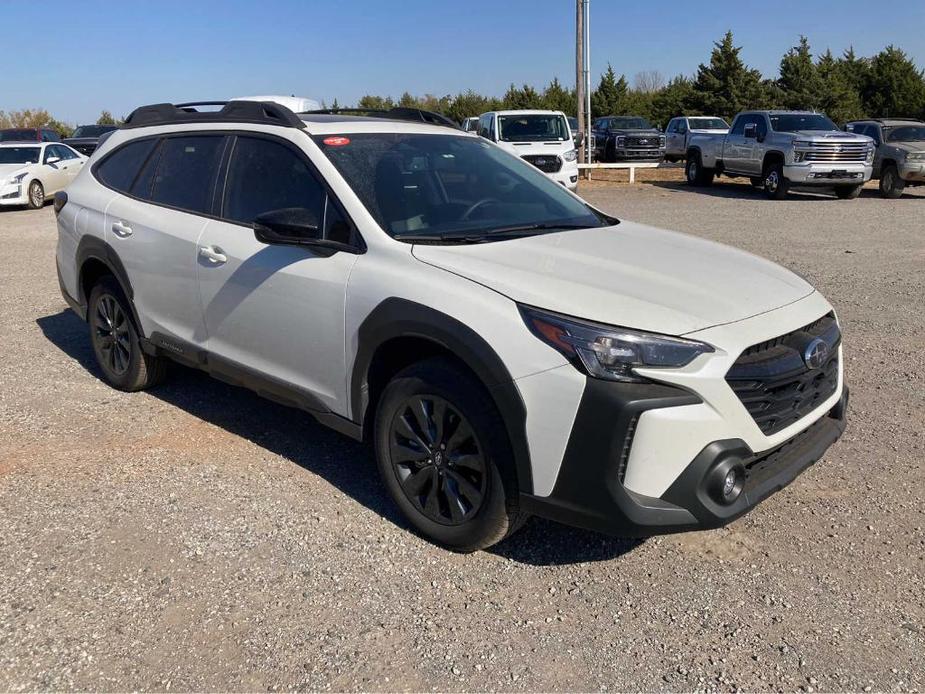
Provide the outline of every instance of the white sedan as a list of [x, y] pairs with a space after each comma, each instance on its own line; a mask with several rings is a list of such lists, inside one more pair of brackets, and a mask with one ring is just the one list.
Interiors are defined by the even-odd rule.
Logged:
[[57, 192], [65, 189], [89, 159], [68, 146], [61, 143], [0, 142], [0, 206], [27, 206], [33, 209], [39, 208]]

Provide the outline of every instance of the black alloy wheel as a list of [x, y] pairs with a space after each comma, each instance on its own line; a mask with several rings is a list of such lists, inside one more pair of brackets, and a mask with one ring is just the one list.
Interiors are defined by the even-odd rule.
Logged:
[[488, 478], [486, 462], [482, 447], [474, 430], [464, 416], [448, 401], [436, 395], [412, 395], [398, 409], [393, 418], [389, 435], [391, 465], [403, 491], [415, 508], [432, 521], [446, 525], [458, 525], [466, 522], [478, 513], [485, 497]]

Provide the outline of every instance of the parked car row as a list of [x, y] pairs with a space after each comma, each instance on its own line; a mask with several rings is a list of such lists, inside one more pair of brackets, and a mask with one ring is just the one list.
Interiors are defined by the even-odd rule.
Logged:
[[24, 206], [34, 209], [42, 207], [46, 200], [69, 185], [87, 161], [87, 157], [65, 144], [53, 142], [28, 141], [24, 142], [0, 142], [0, 206]]

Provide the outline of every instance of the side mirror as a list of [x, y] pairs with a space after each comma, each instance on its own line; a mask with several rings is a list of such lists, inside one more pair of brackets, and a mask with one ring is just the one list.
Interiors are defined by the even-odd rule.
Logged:
[[257, 240], [267, 244], [284, 245], [313, 245], [322, 241], [321, 223], [314, 211], [304, 208], [285, 208], [264, 213], [255, 219], [253, 226]]
[[60, 157], [55, 156], [51, 156], [46, 159], [45, 163], [49, 165], [54, 164], [60, 161], [61, 161]]
[[744, 126], [743, 136], [748, 139], [757, 139], [757, 124], [753, 123], [749, 123]]
[[575, 134], [575, 143], [576, 147], [581, 147], [584, 141], [584, 134], [583, 132], [579, 132]]

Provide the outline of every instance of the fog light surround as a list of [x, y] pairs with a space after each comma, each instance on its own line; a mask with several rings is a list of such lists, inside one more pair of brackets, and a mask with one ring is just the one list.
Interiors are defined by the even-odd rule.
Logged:
[[744, 488], [745, 480], [745, 469], [741, 462], [735, 458], [723, 461], [711, 469], [708, 475], [706, 488], [713, 501], [726, 506], [734, 504], [740, 497]]

